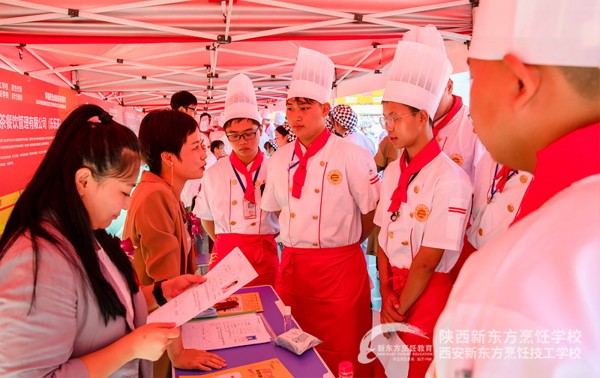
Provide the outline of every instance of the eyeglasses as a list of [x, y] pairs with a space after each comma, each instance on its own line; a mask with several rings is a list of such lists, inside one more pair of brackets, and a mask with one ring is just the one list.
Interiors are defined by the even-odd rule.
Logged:
[[255, 139], [257, 134], [259, 130], [258, 129], [256, 130], [247, 132], [239, 134], [226, 134], [228, 140], [232, 142], [236, 142], [240, 140], [242, 138], [245, 140], [251, 140]]
[[387, 125], [393, 127], [395, 126], [396, 121], [407, 116], [414, 114], [418, 112], [418, 110], [412, 112], [399, 115], [394, 117], [390, 116], [381, 116], [379, 119], [381, 126], [384, 127]]
[[191, 110], [195, 113], [196, 112], [197, 106], [185, 106], [183, 107], [187, 110]]

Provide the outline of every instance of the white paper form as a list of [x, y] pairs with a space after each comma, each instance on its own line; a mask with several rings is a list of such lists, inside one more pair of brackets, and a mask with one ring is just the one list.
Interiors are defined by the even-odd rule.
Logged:
[[178, 296], [148, 315], [147, 323], [170, 322], [175, 322], [178, 327], [190, 320], [199, 313], [214, 305], [216, 303], [226, 298], [259, 275], [257, 273], [238, 247], [231, 252], [205, 275], [207, 281], [198, 285], [194, 285]]
[[182, 330], [184, 348], [189, 349], [212, 350], [247, 345], [266, 343], [271, 341], [271, 336], [267, 330], [264, 318], [258, 314], [253, 313], [205, 320], [187, 323], [183, 325]]

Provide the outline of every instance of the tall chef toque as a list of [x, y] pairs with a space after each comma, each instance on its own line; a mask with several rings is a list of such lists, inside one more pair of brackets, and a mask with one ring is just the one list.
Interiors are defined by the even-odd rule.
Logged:
[[245, 74], [238, 74], [228, 82], [226, 94], [224, 114], [224, 122], [238, 118], [247, 118], [255, 120], [259, 123], [261, 123], [261, 118], [258, 109], [255, 90], [251, 81]]
[[430, 119], [434, 116], [452, 71], [452, 67], [444, 51], [441, 51], [443, 47], [443, 39], [435, 27], [428, 27], [414, 28], [406, 32], [403, 40], [398, 42], [391, 69], [385, 87], [383, 101], [389, 101], [403, 104], [428, 111]]
[[331, 92], [335, 70], [334, 65], [330, 58], [319, 52], [301, 47], [299, 50], [297, 60], [292, 74], [292, 78], [288, 92], [288, 99], [298, 97], [309, 98], [317, 101], [322, 104], [328, 102], [331, 96]]

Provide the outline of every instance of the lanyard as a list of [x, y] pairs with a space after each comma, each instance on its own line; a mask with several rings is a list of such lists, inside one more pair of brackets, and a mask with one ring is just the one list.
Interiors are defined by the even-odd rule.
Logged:
[[[233, 169], [241, 188], [244, 193], [246, 189], [244, 184], [237, 170], [232, 166]], [[250, 184], [254, 185], [256, 181], [261, 168], [261, 166], [259, 166], [260, 167], [256, 170], [253, 180], [254, 181]]]
[[[289, 166], [288, 171], [289, 171], [295, 167], [300, 163], [300, 160], [297, 161], [297, 162]], [[291, 160], [292, 162], [295, 156], [295, 149], [292, 154], [290, 162]]]
[[[391, 213], [390, 218], [391, 221], [394, 222], [397, 220], [400, 213], [399, 209], [398, 211], [394, 212]], [[410, 176], [408, 183], [407, 184], [407, 189], [410, 184], [417, 176], [420, 172], [420, 170]]]
[[[500, 169], [500, 164], [496, 164], [495, 170], [490, 190], [490, 196], [489, 201], [491, 201], [496, 193], [498, 192], [498, 190], [496, 186], [496, 176], [498, 175], [499, 167]], [[506, 181], [511, 180], [509, 179], [518, 173], [519, 172], [515, 170], [511, 170], [508, 175]]]

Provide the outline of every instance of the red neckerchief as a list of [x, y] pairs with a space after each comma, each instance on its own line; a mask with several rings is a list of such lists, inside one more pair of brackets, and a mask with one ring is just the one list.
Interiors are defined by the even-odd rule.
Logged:
[[537, 209], [555, 195], [572, 184], [584, 178], [600, 173], [600, 122], [575, 130], [537, 152], [537, 161], [533, 179], [523, 198], [519, 212], [515, 218], [513, 224]]
[[462, 107], [463, 103], [461, 97], [452, 94], [453, 98], [453, 103], [450, 111], [434, 124], [432, 131], [433, 131], [433, 136], [436, 137], [440, 130], [446, 126], [454, 117]]
[[498, 192], [502, 193], [505, 186], [508, 180], [513, 174], [512, 175], [513, 172], [518, 173], [518, 171], [511, 168], [503, 164], [502, 168], [500, 168], [498, 172], [494, 178], [494, 180], [498, 180], [495, 185]]
[[256, 171], [261, 165], [264, 159], [264, 155], [262, 151], [258, 151], [258, 153], [255, 157], [249, 171], [246, 166], [239, 158], [234, 152], [230, 156], [230, 161], [234, 169], [243, 174], [246, 180], [246, 186], [245, 191], [244, 198], [254, 204], [256, 204], [255, 197], [255, 186], [252, 177], [252, 173]]
[[387, 211], [394, 213], [398, 211], [402, 202], [407, 203], [407, 190], [410, 179], [413, 175], [417, 173], [437, 156], [441, 151], [440, 147], [435, 138], [433, 138], [412, 160], [410, 163], [406, 164], [407, 150], [405, 149], [399, 161], [401, 172], [398, 183], [398, 185], [391, 198], [391, 203]]
[[307, 148], [305, 153], [302, 152], [299, 139], [296, 139], [294, 150], [294, 152], [299, 158], [299, 165], [293, 177], [292, 197], [299, 198], [301, 197], [302, 188], [305, 182], [307, 171], [307, 167], [308, 159], [313, 156], [324, 147], [330, 136], [332, 134], [326, 127], [322, 132]]

